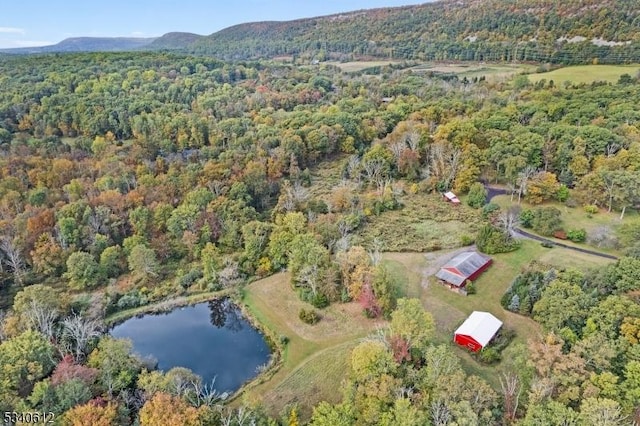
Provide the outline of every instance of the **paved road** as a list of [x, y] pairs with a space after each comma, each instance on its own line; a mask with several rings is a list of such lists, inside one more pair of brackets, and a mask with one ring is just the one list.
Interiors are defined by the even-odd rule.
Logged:
[[[618, 257], [608, 254], [579, 247], [572, 246], [561, 243], [536, 235], [530, 233], [519, 228], [514, 228], [514, 232], [523, 237], [526, 238], [550, 244], [575, 251], [600, 257], [610, 259], [617, 260]], [[484, 185], [488, 193], [487, 198], [487, 202], [490, 202], [492, 198], [498, 195], [508, 194], [507, 189], [493, 187], [488, 185]]]

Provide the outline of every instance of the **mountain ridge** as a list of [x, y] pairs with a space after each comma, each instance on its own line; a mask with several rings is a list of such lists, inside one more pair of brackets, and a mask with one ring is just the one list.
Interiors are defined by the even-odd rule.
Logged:
[[80, 38], [85, 43], [72, 43], [69, 38], [53, 46], [0, 50], [6, 53], [35, 53], [106, 50], [174, 50], [186, 53], [210, 55], [229, 60], [259, 59], [287, 55], [318, 59], [351, 60], [364, 57], [393, 59], [430, 60], [521, 61], [567, 63], [617, 63], [640, 62], [640, 29], [636, 23], [640, 18], [640, 11], [633, 0], [568, 0], [560, 4], [554, 0], [442, 0], [418, 5], [357, 10], [322, 16], [284, 21], [251, 22], [234, 25], [205, 36], [183, 32], [171, 32], [157, 38], [140, 39], [120, 38], [137, 42], [108, 42], [103, 39]]

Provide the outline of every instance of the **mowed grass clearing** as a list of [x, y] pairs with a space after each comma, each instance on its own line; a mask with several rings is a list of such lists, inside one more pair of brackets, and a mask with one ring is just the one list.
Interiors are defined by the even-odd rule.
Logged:
[[[426, 310], [434, 316], [437, 331], [436, 342], [448, 345], [460, 359], [467, 373], [480, 375], [497, 390], [499, 389], [498, 373], [510, 368], [509, 360], [514, 356], [518, 343], [525, 344], [529, 339], [538, 337], [543, 333], [538, 324], [530, 318], [512, 313], [502, 308], [500, 300], [516, 276], [533, 260], [540, 260], [558, 267], [568, 267], [583, 269], [612, 262], [602, 258], [561, 248], [546, 249], [537, 242], [524, 240], [520, 249], [515, 252], [493, 255], [493, 265], [484, 272], [476, 282], [477, 293], [473, 295], [463, 296], [447, 289], [430, 276], [444, 263], [462, 249], [430, 253], [385, 253], [384, 262], [402, 286], [403, 292], [414, 297], [417, 291]], [[503, 321], [505, 327], [516, 331], [516, 337], [503, 353], [503, 361], [494, 366], [486, 366], [475, 361], [466, 350], [453, 343], [453, 332], [473, 310], [488, 311]]]
[[339, 67], [342, 71], [347, 73], [358, 72], [367, 69], [375, 67], [380, 67], [398, 64], [402, 61], [387, 60], [385, 61], [363, 61], [341, 62], [333, 61], [323, 62], [323, 64], [333, 65]]
[[634, 65], [586, 65], [570, 66], [543, 73], [537, 73], [528, 75], [529, 81], [535, 83], [543, 79], [548, 81], [553, 80], [558, 86], [566, 81], [578, 84], [583, 83], [587, 84], [598, 81], [603, 81], [613, 83], [617, 82], [621, 75], [626, 74], [633, 76], [640, 71], [640, 65], [636, 64]]
[[301, 301], [291, 287], [289, 273], [279, 273], [265, 279], [257, 281], [245, 288], [244, 301], [252, 315], [278, 338], [285, 335], [289, 340], [284, 352], [282, 365], [271, 378], [248, 389], [243, 397], [244, 401], [250, 404], [263, 403], [271, 415], [278, 416], [283, 409], [295, 405], [300, 406], [302, 418], [308, 418], [311, 413], [310, 408], [322, 401], [337, 402], [341, 399], [340, 384], [348, 374], [348, 362], [350, 351], [361, 340], [385, 322], [371, 320], [364, 317], [358, 304], [354, 303], [340, 304], [336, 303], [320, 311], [322, 319], [317, 325], [307, 325], [298, 318], [300, 308], [310, 309], [311, 305]]
[[[615, 211], [608, 212], [606, 208], [602, 208], [595, 214], [587, 214], [582, 207], [568, 207], [561, 203], [553, 201], [538, 205], [531, 205], [523, 200], [520, 206], [524, 209], [532, 209], [544, 207], [556, 207], [561, 213], [562, 225], [565, 230], [579, 229], [583, 229], [587, 232], [587, 236], [598, 228], [609, 227], [614, 235], [621, 225], [627, 223], [633, 223], [640, 224], [640, 214], [637, 210], [627, 209], [624, 218], [620, 220], [620, 213]], [[617, 250], [598, 247], [594, 247], [586, 243], [577, 244], [567, 240], [560, 240], [549, 236], [549, 239], [566, 245], [580, 247], [598, 251], [619, 256], [623, 255], [621, 251]], [[509, 195], [499, 195], [492, 198], [491, 202], [497, 204], [503, 209], [507, 209], [511, 206], [518, 205], [516, 199], [512, 202]], [[527, 229], [527, 232], [536, 233], [531, 230]]]
[[515, 75], [536, 70], [532, 65], [522, 64], [506, 64], [477, 62], [449, 63], [432, 62], [414, 66], [412, 70], [419, 73], [430, 72], [446, 74], [454, 74], [461, 78], [473, 79], [475, 77], [484, 77], [494, 80], [511, 77]]

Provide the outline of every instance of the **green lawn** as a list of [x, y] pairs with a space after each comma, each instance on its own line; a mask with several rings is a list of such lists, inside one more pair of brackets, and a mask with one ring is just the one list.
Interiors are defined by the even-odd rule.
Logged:
[[289, 283], [290, 278], [289, 274], [281, 273], [253, 283], [245, 288], [244, 302], [252, 315], [277, 338], [285, 335], [289, 340], [283, 355], [282, 365], [272, 375], [247, 388], [241, 399], [247, 404], [263, 403], [271, 415], [277, 416], [286, 407], [297, 404], [301, 410], [301, 418], [307, 418], [312, 413], [309, 408], [324, 400], [336, 403], [341, 397], [339, 386], [342, 379], [348, 375], [348, 358], [350, 351], [360, 339], [374, 331], [384, 321], [376, 321], [365, 318], [362, 314], [360, 306], [356, 303], [334, 304], [320, 311], [322, 319], [317, 325], [306, 325], [298, 317], [299, 308], [311, 308], [308, 304], [299, 300]]
[[[499, 301], [515, 277], [526, 266], [533, 260], [540, 260], [559, 267], [572, 267], [581, 269], [604, 264], [611, 261], [594, 256], [559, 248], [547, 249], [535, 241], [524, 240], [519, 250], [511, 253], [493, 255], [493, 264], [476, 282], [477, 293], [473, 295], [463, 296], [453, 292], [438, 284], [434, 278], [424, 278], [431, 274], [456, 252], [452, 250], [444, 251], [445, 255], [438, 253], [386, 253], [384, 258], [387, 266], [402, 286], [402, 293], [414, 297], [418, 293], [425, 307], [434, 317], [437, 329], [436, 342], [448, 344], [460, 359], [465, 370], [471, 374], [477, 374], [489, 382], [495, 389], [499, 389], [498, 373], [509, 367], [509, 360], [516, 349], [516, 343], [526, 343], [528, 339], [537, 337], [542, 333], [539, 325], [529, 318], [504, 310]], [[503, 321], [506, 328], [514, 330], [516, 334], [514, 341], [503, 351], [503, 362], [493, 366], [482, 365], [475, 361], [466, 350], [455, 345], [452, 341], [454, 331], [473, 310], [489, 311]]]
[[[548, 202], [541, 205], [533, 206], [524, 201], [520, 204], [522, 208], [534, 208], [550, 206], [555, 207], [561, 211], [563, 226], [565, 230], [578, 229], [586, 229], [587, 235], [599, 227], [608, 226], [615, 233], [621, 224], [626, 223], [640, 223], [640, 213], [629, 208], [621, 221], [619, 212], [609, 212], [605, 209], [600, 209], [598, 213], [594, 214], [587, 214], [582, 207], [568, 207], [561, 203], [557, 202]], [[619, 250], [594, 247], [587, 244], [576, 244], [566, 240], [560, 240], [553, 238], [549, 239], [571, 246], [581, 247], [595, 250], [619, 256], [623, 253]], [[511, 202], [509, 195], [500, 195], [493, 198], [492, 202], [504, 209], [508, 208], [512, 205], [517, 204], [517, 201]]]
[[528, 77], [531, 82], [534, 83], [542, 79], [548, 80], [553, 80], [558, 86], [567, 80], [573, 83], [591, 83], [595, 81], [604, 81], [614, 83], [618, 81], [619, 77], [623, 74], [635, 75], [640, 69], [640, 65], [583, 65], [566, 67], [547, 72], [531, 74]]
[[411, 69], [415, 72], [431, 72], [447, 74], [455, 74], [461, 79], [465, 77], [471, 79], [484, 76], [488, 79], [494, 79], [507, 78], [525, 72], [531, 72], [535, 69], [533, 66], [524, 64], [496, 64], [480, 62], [448, 63], [433, 62], [417, 65]]
[[400, 61], [389, 60], [385, 61], [363, 61], [341, 62], [332, 61], [322, 63], [337, 66], [344, 72], [358, 72], [370, 68], [375, 67], [379, 67], [396, 64], [400, 63]]

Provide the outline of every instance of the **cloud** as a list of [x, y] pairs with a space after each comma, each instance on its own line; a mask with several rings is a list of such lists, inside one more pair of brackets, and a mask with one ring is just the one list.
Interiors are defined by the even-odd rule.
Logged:
[[133, 31], [131, 34], [132, 36], [137, 37], [141, 37], [145, 36], [145, 33], [141, 31]]
[[21, 28], [9, 27], [0, 27], [0, 33], [15, 34], [25, 34], [25, 30]]

